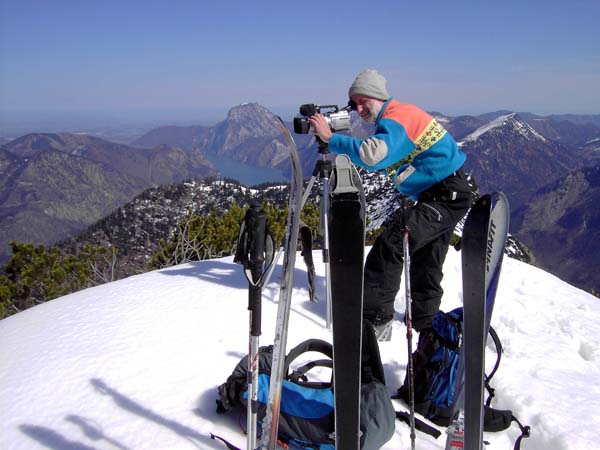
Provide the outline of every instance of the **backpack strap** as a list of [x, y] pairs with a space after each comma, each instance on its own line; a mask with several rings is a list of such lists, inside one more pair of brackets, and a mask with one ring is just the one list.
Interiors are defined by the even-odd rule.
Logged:
[[[305, 374], [311, 369], [317, 366], [332, 367], [333, 363], [333, 348], [331, 344], [325, 341], [318, 339], [309, 339], [299, 344], [291, 350], [285, 359], [284, 366], [284, 372], [286, 379], [298, 384], [310, 387], [330, 387], [332, 382], [307, 382]], [[323, 359], [315, 361], [308, 362], [292, 373], [289, 373], [290, 366], [294, 360], [303, 354], [308, 352], [317, 352], [329, 357], [328, 361]]]
[[332, 344], [320, 339], [309, 339], [295, 346], [288, 354], [285, 359], [284, 366], [284, 371], [286, 374], [289, 369], [291, 363], [302, 354], [308, 352], [318, 352], [323, 354], [333, 360], [333, 349]]
[[210, 433], [210, 438], [214, 440], [220, 441], [230, 450], [241, 450], [241, 449], [235, 446], [225, 439], [212, 433]]
[[515, 442], [514, 449], [512, 450], [520, 450], [521, 439], [530, 437], [530, 426], [524, 425], [515, 417], [511, 410], [499, 410], [484, 406], [484, 431], [489, 432], [499, 432], [508, 429], [513, 421], [519, 426], [521, 433]]
[[[436, 428], [429, 425], [425, 422], [415, 417], [415, 428], [420, 431], [437, 439], [442, 433]], [[396, 411], [396, 418], [408, 424], [410, 423], [410, 415], [406, 412]]]
[[525, 425], [527, 426], [522, 425], [520, 421], [513, 415], [512, 417], [512, 421], [516, 422], [520, 429], [521, 433], [521, 434], [517, 439], [515, 442], [515, 445], [513, 450], [520, 450], [520, 445], [523, 438], [527, 438], [530, 437], [530, 433], [531, 431], [530, 426]]
[[490, 326], [489, 333], [494, 343], [497, 356], [496, 362], [490, 374], [485, 376], [484, 385], [489, 394], [487, 401], [486, 399], [484, 421], [485, 425], [485, 431], [501, 431], [507, 429], [513, 421], [519, 426], [521, 433], [515, 442], [513, 450], [520, 450], [521, 439], [530, 437], [530, 426], [522, 424], [514, 415], [511, 410], [498, 410], [491, 408], [491, 401], [495, 394], [495, 390], [489, 385], [490, 381], [498, 369], [503, 351], [503, 347], [495, 329]]
[[316, 388], [326, 388], [331, 387], [333, 381], [325, 382], [321, 382], [317, 381], [313, 382], [309, 382], [306, 373], [315, 367], [323, 367], [333, 369], [333, 361], [330, 359], [319, 359], [321, 360], [311, 361], [298, 368], [288, 375], [287, 379], [292, 382], [298, 384], [302, 386]]
[[309, 299], [314, 302], [316, 301], [315, 278], [316, 273], [312, 253], [312, 245], [313, 239], [310, 227], [301, 221], [299, 231], [299, 238], [301, 242], [301, 249], [302, 247], [301, 256], [303, 257], [307, 270], [309, 294]]
[[489, 407], [491, 404], [492, 399], [495, 395], [495, 389], [491, 387], [490, 382], [492, 378], [495, 374], [499, 367], [503, 350], [501, 342], [494, 328], [490, 326], [489, 329], [489, 334], [493, 341], [495, 346], [497, 358], [494, 366], [492, 370], [489, 375], [485, 374], [484, 385], [489, 394], [485, 404]]

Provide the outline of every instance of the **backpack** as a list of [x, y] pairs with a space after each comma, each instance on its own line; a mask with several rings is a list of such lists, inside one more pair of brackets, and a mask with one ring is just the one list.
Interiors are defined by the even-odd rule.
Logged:
[[[438, 311], [433, 319], [431, 329], [424, 330], [420, 333], [417, 349], [413, 354], [414, 388], [415, 411], [440, 426], [449, 426], [455, 399], [455, 387], [462, 335], [463, 313], [463, 307], [447, 312]], [[506, 430], [514, 420], [521, 429], [522, 434], [517, 443], [524, 437], [528, 437], [530, 432], [529, 427], [522, 425], [514, 416], [510, 410], [500, 410], [490, 407], [495, 390], [490, 386], [490, 381], [498, 369], [501, 360], [502, 346], [497, 334], [494, 329], [490, 326], [489, 333], [495, 346], [497, 357], [495, 364], [490, 374], [484, 376], [484, 385], [488, 393], [488, 397], [484, 406], [484, 431], [495, 432]], [[394, 398], [399, 398], [408, 403], [408, 373]]]
[[[279, 440], [286, 444], [292, 444], [305, 449], [326, 450], [334, 450], [335, 446], [334, 396], [332, 380], [326, 381], [309, 381], [307, 374], [315, 367], [333, 367], [331, 343], [316, 339], [308, 339], [297, 346], [286, 356], [281, 399], [278, 433]], [[361, 378], [361, 413], [360, 418], [361, 450], [378, 450], [392, 437], [395, 427], [395, 412], [386, 386], [376, 338], [371, 325], [366, 322], [363, 326], [363, 340]], [[247, 355], [238, 363], [226, 382], [218, 387], [217, 412], [223, 414], [247, 403]], [[258, 418], [261, 422], [266, 415], [273, 346], [259, 348], [259, 371]], [[327, 357], [323, 359], [312, 360], [290, 372], [290, 367], [297, 358], [308, 352], [319, 352]], [[223, 441], [231, 448], [235, 448], [221, 438], [213, 436]]]

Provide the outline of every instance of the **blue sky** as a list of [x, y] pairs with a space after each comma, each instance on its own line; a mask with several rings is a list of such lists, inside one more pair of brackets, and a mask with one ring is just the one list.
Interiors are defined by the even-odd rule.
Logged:
[[62, 0], [0, 0], [0, 112], [26, 111], [31, 113], [80, 111], [146, 111], [225, 110], [245, 101], [255, 101], [275, 110], [292, 111], [303, 102], [346, 104], [348, 86], [362, 68], [375, 67], [386, 76], [390, 93], [399, 100], [452, 115], [481, 113], [501, 109], [540, 113], [600, 113], [600, 1], [436, 1], [420, 2], [399, 0], [362, 2], [342, 1], [234, 1], [166, 0], [162, 1]]

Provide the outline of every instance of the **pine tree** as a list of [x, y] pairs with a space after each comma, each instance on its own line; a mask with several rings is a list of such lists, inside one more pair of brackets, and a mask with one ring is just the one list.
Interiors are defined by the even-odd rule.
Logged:
[[12, 256], [8, 263], [2, 269], [3, 273], [0, 277], [0, 319], [36, 305], [102, 282], [107, 280], [96, 280], [98, 273], [93, 269], [101, 270], [106, 249], [87, 245], [77, 254], [64, 253], [56, 246], [48, 248], [43, 245], [10, 241]]
[[201, 216], [191, 211], [179, 225], [174, 236], [169, 242], [161, 241], [159, 251], [154, 254], [150, 264], [151, 268], [161, 268], [192, 261], [196, 261], [230, 255], [235, 251], [240, 224], [246, 210], [233, 202], [224, 213], [213, 209], [209, 215]]

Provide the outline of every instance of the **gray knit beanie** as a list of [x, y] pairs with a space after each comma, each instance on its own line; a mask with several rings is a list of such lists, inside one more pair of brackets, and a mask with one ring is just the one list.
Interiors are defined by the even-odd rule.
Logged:
[[357, 76], [349, 89], [349, 95], [350, 99], [354, 94], [362, 94], [376, 99], [387, 100], [390, 96], [386, 89], [386, 79], [374, 69], [365, 69]]

